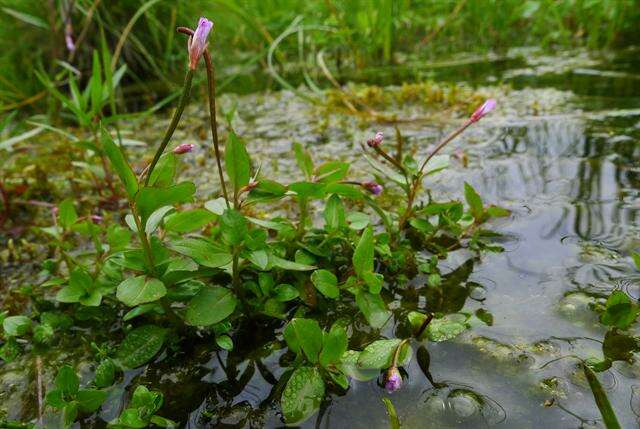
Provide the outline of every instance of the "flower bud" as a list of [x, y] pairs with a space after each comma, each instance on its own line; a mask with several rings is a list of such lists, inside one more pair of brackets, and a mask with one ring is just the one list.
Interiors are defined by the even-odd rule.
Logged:
[[385, 389], [390, 393], [392, 393], [400, 389], [402, 385], [402, 377], [396, 366], [389, 368], [386, 375], [385, 385]]
[[199, 20], [198, 25], [193, 35], [189, 40], [188, 46], [189, 58], [189, 67], [191, 70], [195, 70], [199, 60], [207, 46], [207, 39], [209, 33], [213, 27], [213, 23], [202, 16]]
[[496, 99], [489, 99], [484, 103], [471, 115], [470, 120], [473, 122], [477, 122], [496, 107]]
[[368, 181], [370, 182], [362, 182], [361, 185], [362, 186], [374, 195], [376, 195], [376, 196], [381, 194], [383, 190], [383, 186], [373, 181]]
[[367, 145], [370, 147], [376, 147], [380, 145], [383, 141], [384, 136], [382, 132], [377, 132], [373, 138], [367, 141]]
[[90, 219], [94, 224], [98, 224], [102, 223], [103, 219], [103, 217], [99, 215], [92, 215], [91, 214]]
[[173, 153], [179, 155], [187, 153], [192, 152], [195, 146], [194, 144], [185, 144], [187, 143], [179, 145], [175, 149], [174, 147]]

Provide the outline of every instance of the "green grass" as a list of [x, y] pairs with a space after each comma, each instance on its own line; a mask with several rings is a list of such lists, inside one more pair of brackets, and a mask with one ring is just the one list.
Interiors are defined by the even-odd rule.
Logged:
[[[640, 0], [328, 0], [311, 2], [303, 0], [0, 0], [0, 113], [22, 104], [33, 106], [32, 97], [39, 95], [43, 89], [33, 72], [40, 69], [53, 76], [64, 70], [65, 62], [83, 72], [90, 73], [92, 50], [100, 46], [100, 34], [103, 30], [112, 51], [121, 42], [119, 64], [126, 63], [128, 68], [124, 81], [125, 88], [136, 100], [129, 108], [139, 108], [150, 105], [178, 88], [186, 62], [184, 36], [174, 33], [177, 25], [193, 26], [201, 14], [213, 19], [216, 25], [211, 43], [223, 90], [247, 91], [268, 87], [280, 87], [265, 73], [267, 52], [273, 41], [298, 18], [298, 29], [280, 43], [275, 57], [279, 65], [315, 61], [315, 53], [322, 51], [330, 64], [355, 69], [398, 62], [409, 55], [426, 61], [459, 51], [501, 51], [513, 46], [534, 45], [549, 48], [583, 46], [600, 49], [637, 43], [640, 39]], [[86, 28], [86, 34], [73, 58], [65, 48], [64, 37], [65, 18], [70, 10], [75, 39]], [[331, 31], [318, 31], [314, 26], [331, 27]]]

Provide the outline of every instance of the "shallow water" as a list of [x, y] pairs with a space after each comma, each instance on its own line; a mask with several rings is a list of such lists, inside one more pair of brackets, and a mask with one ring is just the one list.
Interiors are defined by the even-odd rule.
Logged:
[[[385, 297], [397, 317], [384, 327], [382, 336], [402, 335], [407, 309], [443, 309], [450, 312], [483, 309], [493, 314], [493, 326], [479, 325], [451, 341], [425, 344], [430, 358], [429, 370], [433, 383], [425, 377], [415, 356], [407, 367], [404, 388], [390, 396], [375, 381], [354, 381], [345, 395], [333, 395], [303, 427], [369, 429], [390, 427], [381, 398], [390, 397], [405, 427], [505, 427], [534, 428], [603, 427], [593, 397], [574, 360], [565, 359], [542, 366], [560, 356], [602, 357], [602, 342], [606, 331], [589, 305], [617, 288], [640, 298], [640, 275], [635, 272], [628, 252], [640, 247], [640, 229], [636, 222], [640, 205], [640, 172], [637, 161], [640, 150], [640, 64], [631, 52], [595, 59], [582, 55], [503, 60], [498, 67], [463, 64], [440, 68], [432, 77], [452, 81], [464, 81], [504, 95], [499, 109], [455, 144], [469, 155], [468, 169], [459, 163], [435, 177], [432, 184], [438, 197], [460, 198], [465, 180], [473, 184], [485, 201], [512, 209], [512, 216], [491, 226], [502, 234], [503, 253], [483, 255], [479, 260], [467, 251], [453, 252], [443, 263], [447, 294], [437, 303], [419, 289], [425, 279], [417, 278]], [[278, 427], [283, 425], [270, 394], [282, 371], [283, 350], [271, 333], [276, 323], [265, 320], [239, 328], [233, 353], [211, 352], [212, 348], [200, 343], [177, 357], [162, 356], [143, 370], [130, 371], [117, 389], [140, 383], [150, 384], [165, 393], [166, 403], [159, 414], [186, 423], [186, 427]], [[357, 160], [360, 141], [372, 131], [353, 118], [335, 114], [319, 115], [317, 109], [287, 92], [273, 95], [251, 95], [239, 99], [237, 131], [246, 138], [250, 151], [262, 153], [263, 172], [287, 182], [295, 168], [290, 142], [304, 142], [318, 159], [340, 156]], [[599, 377], [623, 427], [636, 427], [640, 404], [640, 363], [617, 362]], [[32, 415], [31, 374], [20, 376], [18, 364], [2, 368], [1, 408], [9, 408], [9, 418], [24, 418]], [[409, 147], [421, 154], [447, 128], [416, 121], [400, 125]], [[198, 168], [184, 172], [198, 182], [203, 197], [216, 190], [212, 159], [203, 152], [190, 158]], [[81, 427], [101, 427], [115, 415], [124, 398], [114, 393], [99, 415], [85, 421]], [[349, 348], [358, 349], [379, 335], [363, 325], [358, 325]], [[177, 139], [190, 139], [200, 124], [180, 130]], [[368, 177], [366, 164], [358, 161], [355, 168], [356, 176]], [[498, 82], [510, 84], [515, 90], [491, 89]], [[381, 75], [381, 83], [398, 84], [397, 80]], [[393, 128], [382, 126], [387, 135], [393, 135]], [[222, 104], [229, 106], [235, 98], [227, 97]], [[543, 405], [555, 395], [555, 403]]]

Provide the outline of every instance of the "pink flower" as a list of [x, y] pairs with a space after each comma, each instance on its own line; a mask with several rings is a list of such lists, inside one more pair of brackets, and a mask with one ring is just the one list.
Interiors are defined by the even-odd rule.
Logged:
[[383, 141], [384, 136], [382, 132], [377, 132], [373, 138], [367, 141], [367, 145], [370, 147], [376, 147], [380, 145]]
[[390, 393], [392, 393], [400, 389], [402, 385], [402, 377], [400, 373], [396, 367], [390, 367], [386, 375], [385, 385], [385, 389]]
[[90, 219], [94, 224], [98, 224], [102, 222], [103, 221], [103, 217], [98, 215], [92, 215], [91, 214]]
[[199, 20], [198, 25], [192, 37], [190, 37], [188, 45], [189, 57], [189, 66], [191, 70], [195, 70], [198, 62], [204, 51], [207, 47], [207, 40], [209, 33], [213, 27], [213, 23], [202, 16]]
[[473, 122], [477, 122], [496, 107], [496, 99], [489, 99], [481, 106], [471, 115], [470, 120]]
[[381, 194], [383, 190], [383, 186], [373, 181], [368, 181], [370, 182], [362, 182], [361, 185], [362, 186], [374, 195], [376, 195], [376, 196]]
[[192, 152], [195, 146], [194, 144], [185, 144], [187, 143], [179, 145], [175, 149], [174, 147], [173, 153], [179, 155], [187, 153]]

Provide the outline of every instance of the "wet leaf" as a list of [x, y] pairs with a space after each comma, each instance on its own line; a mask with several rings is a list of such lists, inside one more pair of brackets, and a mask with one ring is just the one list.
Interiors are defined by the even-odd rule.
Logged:
[[166, 334], [166, 330], [154, 325], [144, 325], [129, 332], [117, 350], [116, 357], [121, 364], [127, 368], [136, 368], [144, 364], [153, 358], [161, 349], [165, 339]]
[[333, 364], [338, 363], [347, 349], [348, 341], [346, 330], [342, 327], [334, 324], [329, 332], [323, 337], [323, 345], [319, 360], [322, 366], [326, 368]]
[[297, 424], [303, 422], [316, 412], [319, 408], [321, 403], [324, 398], [325, 388], [324, 382], [317, 368], [307, 367], [300, 367], [294, 371], [288, 381], [281, 398], [281, 406], [283, 414], [287, 424]]
[[606, 304], [605, 312], [601, 315], [600, 320], [603, 324], [610, 326], [615, 326], [622, 329], [626, 328], [634, 322], [638, 314], [639, 307], [632, 303], [631, 300], [626, 293], [618, 290], [616, 290], [608, 297]]
[[435, 319], [432, 320], [426, 329], [427, 335], [430, 341], [439, 342], [446, 341], [454, 338], [467, 329], [467, 325], [461, 321], [446, 317], [445, 318]]
[[634, 352], [640, 351], [640, 345], [638, 341], [635, 337], [621, 333], [615, 329], [608, 331], [605, 335], [603, 345], [603, 353], [606, 358], [613, 361], [619, 360], [622, 361], [631, 361]]
[[17, 337], [22, 336], [29, 332], [31, 328], [32, 323], [31, 319], [25, 316], [20, 315], [7, 317], [2, 322], [5, 337]]
[[[368, 369], [386, 369], [392, 366], [393, 358], [399, 345], [401, 344], [402, 340], [398, 339], [387, 339], [383, 340], [378, 340], [368, 345], [360, 354], [357, 364], [359, 368]], [[399, 367], [409, 361], [410, 356], [408, 343], [404, 343], [400, 352], [397, 364]]]
[[391, 313], [387, 310], [386, 305], [380, 296], [369, 293], [370, 292], [359, 291], [356, 296], [356, 303], [368, 322], [372, 327], [377, 329], [382, 327], [390, 317]]
[[204, 287], [198, 293], [189, 303], [186, 310], [185, 319], [188, 324], [194, 326], [209, 326], [222, 321], [232, 314], [236, 307], [237, 303], [237, 299], [233, 293], [227, 288], [217, 287]]
[[275, 289], [275, 299], [281, 302], [285, 302], [290, 301], [298, 297], [299, 293], [297, 289], [291, 285], [287, 284], [279, 284]]
[[293, 352], [298, 353], [302, 350], [309, 361], [312, 363], [317, 363], [323, 344], [323, 333], [316, 320], [299, 318], [294, 318], [289, 323], [285, 329], [284, 336], [288, 346]]

